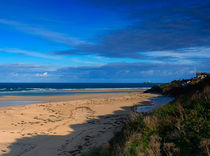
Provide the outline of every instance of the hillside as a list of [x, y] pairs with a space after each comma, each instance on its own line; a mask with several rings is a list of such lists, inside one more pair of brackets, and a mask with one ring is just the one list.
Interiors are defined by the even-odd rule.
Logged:
[[204, 73], [201, 74], [205, 74], [205, 77], [202, 77], [202, 79], [198, 76], [191, 79], [175, 80], [169, 83], [158, 85], [157, 85], [146, 91], [145, 92], [161, 93], [162, 94], [166, 96], [172, 96], [177, 97], [183, 94], [184, 96], [187, 92], [187, 94], [193, 94], [193, 92], [200, 90], [201, 90], [208, 84], [209, 80], [210, 74]]
[[101, 147], [97, 147], [88, 152], [83, 154], [85, 156], [118, 156], [159, 155], [170, 155], [179, 156], [197, 155], [201, 156], [210, 155], [210, 119], [209, 121], [210, 113], [210, 74], [206, 74], [206, 76], [201, 78], [198, 77], [186, 80], [174, 81], [170, 83], [155, 86], [146, 92], [157, 92], [165, 95], [177, 97], [174, 101], [150, 114], [145, 115], [141, 115], [134, 113], [133, 118], [129, 122], [125, 124], [121, 131], [115, 134], [108, 144]]

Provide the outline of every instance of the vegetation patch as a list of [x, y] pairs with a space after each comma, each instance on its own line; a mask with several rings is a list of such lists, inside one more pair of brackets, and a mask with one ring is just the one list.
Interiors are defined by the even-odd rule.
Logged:
[[91, 156], [123, 156], [154, 155], [175, 155], [187, 156], [194, 155], [203, 156], [210, 155], [210, 84], [210, 74], [204, 74], [204, 78], [200, 79], [196, 78], [186, 80], [174, 81], [170, 83], [156, 86], [148, 91], [161, 93], [164, 95], [173, 95], [177, 99], [169, 104], [162, 107], [151, 114], [143, 115], [138, 115], [132, 120], [125, 124], [121, 131], [115, 134], [105, 149], [103, 146], [93, 149], [85, 154], [91, 154]]

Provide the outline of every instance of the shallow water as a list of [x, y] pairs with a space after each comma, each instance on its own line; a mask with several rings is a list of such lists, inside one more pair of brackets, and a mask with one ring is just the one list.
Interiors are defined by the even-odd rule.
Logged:
[[[144, 92], [142, 91], [113, 91], [99, 92], [101, 91], [95, 92], [87, 92], [81, 91], [83, 92], [55, 92], [41, 93], [43, 92], [37, 93], [24, 92], [22, 93], [10, 93], [12, 94], [5, 93], [4, 97], [5, 96], [55, 96], [72, 95], [85, 94], [89, 94], [106, 93], [125, 93], [140, 92]], [[31, 104], [35, 104], [40, 103], [47, 102], [49, 101], [26, 101], [28, 100], [17, 101], [13, 100], [3, 101], [0, 100], [0, 107], [7, 106], [25, 105]]]
[[158, 97], [154, 97], [150, 99], [151, 103], [151, 105], [147, 105], [139, 106], [136, 108], [136, 111], [140, 113], [148, 113], [154, 111], [154, 110], [159, 108], [164, 105], [165, 105], [174, 100], [174, 99], [173, 97], [159, 96]]
[[101, 91], [95, 92], [86, 92], [82, 91], [81, 93], [81, 91], [75, 92], [77, 91], [73, 92], [69, 92], [64, 90], [64, 91], [61, 92], [57, 91], [49, 91], [51, 92], [45, 91], [40, 92], [24, 91], [24, 92], [22, 91], [18, 92], [20, 91], [6, 92], [0, 92], [0, 96], [55, 96], [70, 95], [86, 94], [97, 93], [117, 93], [132, 92], [144, 92], [142, 91], [113, 91], [99, 92]]
[[34, 104], [46, 102], [48, 101], [0, 101], [0, 107], [6, 106], [10, 106], [25, 105]]

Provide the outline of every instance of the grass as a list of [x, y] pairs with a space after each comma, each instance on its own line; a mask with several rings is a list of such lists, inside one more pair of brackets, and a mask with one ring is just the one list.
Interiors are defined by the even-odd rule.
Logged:
[[167, 105], [164, 106], [151, 114], [138, 116], [125, 124], [121, 131], [115, 134], [115, 135], [110, 141], [106, 148], [103, 146], [95, 148], [84, 154], [84, 156], [119, 156], [158, 155], [174, 155], [187, 156], [194, 155], [203, 156], [210, 155], [210, 86], [210, 75], [206, 79], [200, 80], [196, 80], [192, 79], [190, 84], [186, 86], [181, 85], [187, 80], [175, 81], [168, 84], [160, 85], [153, 88], [160, 91], [165, 95], [176, 95], [176, 100]]

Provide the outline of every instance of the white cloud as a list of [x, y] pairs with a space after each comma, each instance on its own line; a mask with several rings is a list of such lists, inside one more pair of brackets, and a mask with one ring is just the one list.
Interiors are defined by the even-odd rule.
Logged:
[[[163, 51], [154, 51], [144, 52], [143, 54], [147, 56], [157, 58], [166, 57], [170, 61], [169, 63], [189, 64], [193, 64], [197, 63], [197, 59], [199, 58], [203, 59], [210, 58], [210, 47], [191, 47], [189, 48], [185, 48], [173, 50]], [[171, 62], [170, 58], [174, 58], [174, 62]], [[167, 62], [167, 60], [163, 60], [162, 62]], [[195, 57], [196, 59], [196, 60], [194, 59]]]
[[31, 34], [37, 35], [43, 38], [53, 41], [66, 44], [66, 45], [73, 46], [77, 46], [83, 44], [91, 44], [87, 42], [74, 37], [70, 37], [62, 33], [50, 31], [42, 28], [38, 27], [31, 26], [26, 24], [14, 21], [4, 19], [0, 19], [0, 23], [3, 24], [9, 25], [14, 27], [19, 30], [26, 33]]
[[162, 56], [160, 57], [164, 56], [175, 57], [180, 58], [195, 57], [209, 57], [210, 59], [210, 49], [209, 47], [207, 48], [200, 48], [196, 49], [196, 48], [183, 49], [168, 51], [159, 51], [149, 52], [148, 55], [151, 56]]
[[0, 52], [13, 53], [25, 55], [31, 56], [44, 58], [53, 59], [57, 59], [57, 57], [55, 57], [47, 55], [37, 52], [24, 50], [20, 49], [12, 48], [0, 48]]
[[154, 70], [148, 70], [146, 71], [142, 71], [139, 73], [146, 75], [150, 75], [154, 74]]
[[36, 74], [36, 77], [47, 77], [48, 75], [48, 73], [46, 72], [40, 74]]

